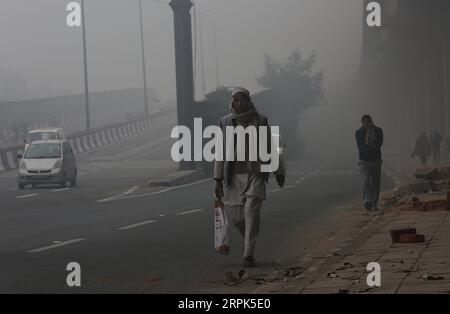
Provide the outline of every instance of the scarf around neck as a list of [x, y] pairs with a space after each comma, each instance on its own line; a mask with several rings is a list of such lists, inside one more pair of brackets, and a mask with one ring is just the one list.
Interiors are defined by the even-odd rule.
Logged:
[[243, 113], [238, 114], [233, 107], [231, 103], [230, 107], [230, 111], [232, 115], [232, 118], [237, 120], [247, 122], [254, 119], [257, 115], [257, 111], [253, 104], [251, 104], [251, 106], [249, 110]]
[[364, 140], [366, 145], [370, 146], [374, 145], [375, 141], [377, 140], [377, 136], [375, 130], [375, 125], [372, 124], [369, 128], [366, 129], [366, 135]]

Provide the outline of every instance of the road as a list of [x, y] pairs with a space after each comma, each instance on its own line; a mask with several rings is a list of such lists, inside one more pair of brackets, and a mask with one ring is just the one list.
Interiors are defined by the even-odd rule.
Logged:
[[[158, 178], [176, 169], [176, 164], [169, 160], [171, 144], [169, 128], [162, 128], [149, 135], [143, 135], [78, 156], [79, 184], [76, 188], [40, 187], [35, 189], [17, 190], [16, 171], [0, 172], [0, 231], [0, 293], [195, 293], [226, 292], [223, 282], [227, 271], [236, 271], [242, 268], [242, 242], [236, 230], [232, 228], [231, 251], [227, 257], [214, 253], [213, 209], [213, 182], [209, 180], [165, 190], [150, 190], [146, 185], [147, 179]], [[269, 198], [263, 205], [261, 230], [257, 245], [256, 257], [258, 265], [254, 272], [269, 270], [274, 259], [295, 260], [306, 246], [313, 245], [306, 234], [298, 236], [298, 229], [305, 225], [321, 227], [322, 218], [338, 207], [360, 197], [360, 184], [353, 155], [324, 158], [312, 157], [291, 161], [285, 189], [277, 189], [273, 178], [267, 188]], [[81, 264], [82, 287], [66, 287], [66, 266], [70, 261]], [[388, 187], [391, 183], [387, 177], [383, 177], [383, 186]]]

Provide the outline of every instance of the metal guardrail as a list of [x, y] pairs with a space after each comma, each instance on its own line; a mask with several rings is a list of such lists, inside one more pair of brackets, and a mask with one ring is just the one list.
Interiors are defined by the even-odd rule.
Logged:
[[[148, 132], [152, 130], [176, 121], [176, 110], [172, 109], [168, 109], [159, 112], [147, 118], [143, 118], [125, 122], [112, 124], [88, 131], [77, 132], [68, 136], [68, 140], [76, 154], [92, 150], [96, 148], [110, 144]], [[23, 150], [24, 144], [14, 145], [0, 149], [0, 171], [3, 171], [18, 168], [18, 163], [17, 154]]]

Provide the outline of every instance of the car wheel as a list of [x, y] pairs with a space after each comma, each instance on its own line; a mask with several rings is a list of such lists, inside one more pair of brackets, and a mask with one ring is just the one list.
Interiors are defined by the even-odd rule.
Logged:
[[37, 184], [32, 184], [32, 188], [36, 188], [37, 186]]
[[18, 184], [18, 188], [21, 190], [23, 190], [25, 186], [24, 184]]

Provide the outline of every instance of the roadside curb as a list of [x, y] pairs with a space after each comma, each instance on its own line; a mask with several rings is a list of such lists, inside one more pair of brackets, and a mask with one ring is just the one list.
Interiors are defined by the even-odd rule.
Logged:
[[390, 177], [394, 182], [395, 186], [393, 190], [397, 191], [404, 185], [408, 183], [411, 179], [410, 177], [403, 173], [401, 173], [393, 169], [389, 163], [390, 162], [384, 162], [383, 169], [386, 175]]

